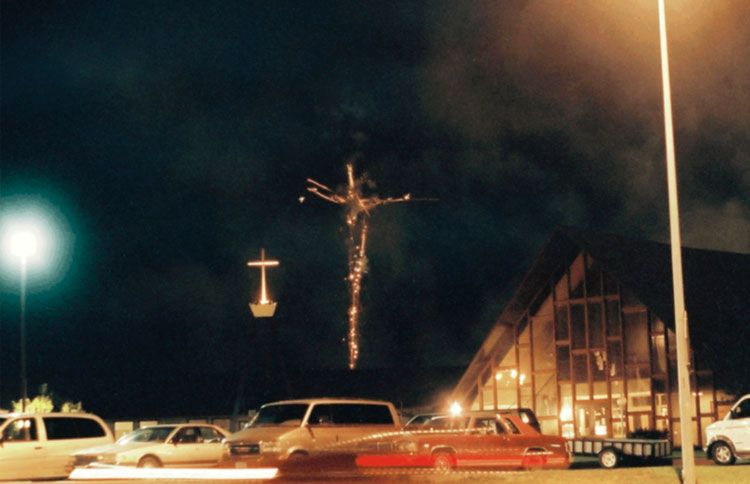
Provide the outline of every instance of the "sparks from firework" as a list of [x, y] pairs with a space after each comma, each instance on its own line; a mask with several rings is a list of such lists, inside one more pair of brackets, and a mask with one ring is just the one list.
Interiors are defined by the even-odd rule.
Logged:
[[[380, 198], [376, 195], [367, 197], [362, 194], [362, 186], [366, 184], [373, 185], [365, 176], [355, 178], [353, 165], [350, 161], [346, 166], [347, 174], [347, 185], [345, 193], [338, 193], [325, 185], [309, 178], [307, 190], [317, 196], [327, 201], [346, 207], [346, 222], [348, 230], [348, 271], [347, 281], [349, 288], [351, 300], [348, 312], [348, 331], [349, 369], [356, 369], [359, 353], [359, 326], [361, 310], [360, 296], [362, 279], [367, 267], [366, 248], [369, 216], [372, 209], [381, 205], [429, 199], [413, 199], [409, 193], [399, 197]], [[300, 197], [300, 202], [304, 202], [304, 197]]]

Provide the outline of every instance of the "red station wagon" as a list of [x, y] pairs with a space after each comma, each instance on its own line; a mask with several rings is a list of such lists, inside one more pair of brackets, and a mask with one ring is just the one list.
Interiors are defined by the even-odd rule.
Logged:
[[356, 464], [360, 467], [433, 467], [443, 472], [458, 468], [492, 468], [499, 469], [522, 468], [569, 468], [571, 459], [566, 440], [562, 437], [542, 435], [516, 415], [490, 412], [472, 412], [466, 416], [453, 418], [454, 426], [445, 430], [439, 429], [408, 431], [372, 437], [357, 444]]

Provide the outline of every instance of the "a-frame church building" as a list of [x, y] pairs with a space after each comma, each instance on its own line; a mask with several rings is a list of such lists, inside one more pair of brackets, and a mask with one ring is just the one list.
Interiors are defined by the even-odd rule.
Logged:
[[[472, 409], [532, 408], [539, 418], [543, 432], [568, 437], [596, 435], [622, 437], [641, 429], [668, 431], [674, 442], [680, 442], [670, 250], [669, 245], [566, 228], [558, 230], [548, 241], [507, 304], [453, 392], [451, 398]], [[741, 387], [738, 380], [750, 380], [750, 255], [685, 248], [682, 253], [691, 348], [691, 369], [696, 445], [703, 444], [705, 426], [723, 416], [730, 398], [725, 390]]]

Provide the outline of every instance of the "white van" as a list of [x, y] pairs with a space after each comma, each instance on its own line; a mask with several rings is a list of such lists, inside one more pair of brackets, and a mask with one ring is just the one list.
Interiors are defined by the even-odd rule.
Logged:
[[9, 413], [0, 415], [0, 480], [11, 480], [67, 477], [73, 468], [73, 453], [84, 448], [111, 443], [115, 440], [110, 429], [99, 417], [90, 414], [52, 413], [30, 414]]
[[292, 400], [270, 403], [262, 406], [249, 426], [225, 439], [223, 461], [233, 467], [250, 467], [260, 465], [277, 465], [284, 460], [302, 458], [312, 455], [331, 445], [381, 432], [392, 432], [400, 430], [400, 418], [393, 404], [387, 401], [335, 398], [318, 398], [314, 399]]
[[739, 399], [726, 416], [721, 420], [713, 423], [706, 427], [707, 444], [704, 449], [707, 455], [720, 465], [731, 465], [739, 458], [750, 458], [750, 393]]

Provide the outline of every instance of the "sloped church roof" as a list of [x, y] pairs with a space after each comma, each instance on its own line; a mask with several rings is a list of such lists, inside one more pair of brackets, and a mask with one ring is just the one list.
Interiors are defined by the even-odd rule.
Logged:
[[[671, 260], [670, 245], [661, 243], [602, 234], [566, 227], [557, 230], [543, 248], [500, 315], [454, 391], [453, 396], [462, 401], [472, 390], [490, 358], [498, 352], [504, 353], [513, 343], [513, 327], [539, 295], [549, 290], [551, 280], [559, 275], [581, 251], [587, 252], [607, 273], [636, 295], [640, 301], [668, 325], [674, 327]], [[714, 370], [717, 387], [737, 387], [737, 379], [750, 380], [750, 254], [731, 253], [689, 248], [683, 248], [683, 267], [686, 305], [690, 337], [698, 368]], [[750, 386], [750, 381], [745, 381], [744, 386]]]

